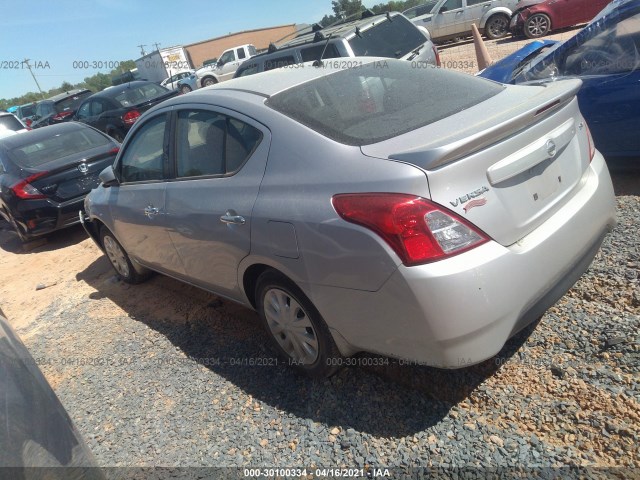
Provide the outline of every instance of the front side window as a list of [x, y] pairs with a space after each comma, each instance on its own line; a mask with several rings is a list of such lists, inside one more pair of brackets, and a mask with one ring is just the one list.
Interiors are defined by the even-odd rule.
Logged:
[[440, 12], [450, 11], [453, 10], [462, 8], [462, 0], [447, 0], [442, 6], [440, 10]]
[[77, 111], [77, 116], [79, 119], [86, 118], [90, 116], [92, 101], [84, 103]]
[[223, 63], [227, 63], [235, 60], [235, 55], [233, 50], [232, 50], [225, 52], [221, 57], [219, 61], [219, 62]]
[[183, 110], [178, 113], [176, 144], [176, 169], [178, 177], [212, 176], [229, 174], [237, 171], [256, 148], [262, 136], [260, 131], [246, 123], [219, 113], [205, 110]]
[[156, 180], [161, 180], [164, 176], [164, 164], [166, 115], [160, 115], [149, 120], [140, 128], [135, 133], [134, 137], [127, 143], [126, 148], [121, 158], [119, 168], [121, 182], [132, 182]]

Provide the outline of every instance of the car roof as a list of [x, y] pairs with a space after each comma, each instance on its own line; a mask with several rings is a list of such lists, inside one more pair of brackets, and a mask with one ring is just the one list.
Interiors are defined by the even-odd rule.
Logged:
[[73, 96], [77, 95], [82, 93], [91, 92], [91, 90], [85, 89], [72, 89], [74, 90], [69, 90], [63, 93], [58, 94], [48, 98], [45, 100], [56, 102], [67, 98]]
[[75, 122], [62, 122], [64, 123], [55, 124], [26, 132], [22, 134], [4, 138], [0, 140], [0, 145], [8, 150], [37, 142], [53, 136], [57, 134], [89, 128], [91, 128], [81, 123]]
[[108, 98], [113, 98], [118, 94], [125, 91], [125, 90], [133, 88], [137, 86], [151, 84], [158, 86], [160, 85], [150, 81], [140, 80], [133, 80], [135, 81], [127, 82], [114, 86], [110, 86], [101, 91], [94, 94], [89, 98], [101, 98], [99, 97]]
[[[275, 51], [271, 46], [269, 51], [262, 53], [251, 58], [251, 60], [258, 60], [267, 56], [274, 55], [292, 48], [315, 43], [321, 45], [329, 39], [341, 39], [356, 33], [356, 29], [365, 30], [377, 24], [379, 21], [388, 18], [386, 13], [336, 24], [324, 28], [318, 29], [299, 34], [294, 38], [283, 43], [276, 47]], [[388, 12], [391, 18], [401, 14], [397, 12]]]

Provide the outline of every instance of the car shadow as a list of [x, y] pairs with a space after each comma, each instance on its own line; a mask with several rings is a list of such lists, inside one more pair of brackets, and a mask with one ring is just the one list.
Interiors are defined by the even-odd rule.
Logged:
[[[636, 170], [631, 170], [621, 167], [615, 168], [610, 168], [611, 176], [615, 194], [617, 196], [640, 196], [640, 170], [636, 168]], [[635, 158], [635, 164], [640, 166], [640, 160]]]
[[0, 217], [0, 249], [10, 253], [19, 254], [34, 253], [62, 249], [81, 242], [88, 237], [81, 225], [75, 225], [70, 227], [55, 231], [43, 237], [26, 242], [22, 242], [9, 223]]
[[[457, 370], [443, 370], [426, 366], [406, 365], [385, 357], [362, 355], [352, 359], [356, 366], [345, 367], [328, 380], [311, 380], [276, 358], [268, 347], [268, 339], [254, 311], [163, 275], [156, 275], [142, 285], [130, 286], [116, 279], [106, 258], [102, 256], [77, 275], [77, 280], [86, 282], [95, 289], [91, 299], [109, 298], [130, 317], [163, 335], [183, 353], [235, 385], [251, 396], [281, 411], [328, 425], [338, 425], [379, 436], [400, 438], [419, 433], [443, 420], [455, 405], [465, 400], [503, 365], [522, 346], [536, 325], [532, 325], [511, 339], [497, 357], [477, 365]], [[148, 299], [161, 299], [160, 305]]]

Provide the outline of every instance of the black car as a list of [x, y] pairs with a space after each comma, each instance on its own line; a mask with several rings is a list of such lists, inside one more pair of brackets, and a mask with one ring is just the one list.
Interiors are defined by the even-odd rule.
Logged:
[[23, 241], [79, 222], [78, 212], [83, 209], [83, 200], [88, 192], [99, 185], [98, 175], [103, 169], [112, 164], [119, 149], [119, 144], [106, 135], [88, 126], [74, 122], [68, 122], [0, 139], [0, 215], [12, 225]]
[[85, 89], [75, 89], [59, 94], [37, 103], [30, 127], [35, 129], [41, 127], [71, 120], [73, 115], [82, 101], [92, 94], [91, 90]]
[[104, 480], [104, 475], [97, 467], [97, 463], [93, 455], [49, 384], [39, 369], [37, 363], [4, 318], [0, 314], [0, 392], [2, 392], [2, 408], [0, 408], [0, 478], [24, 479], [28, 478], [51, 479], [89, 479]]
[[140, 116], [145, 111], [159, 103], [178, 94], [178, 92], [167, 89], [155, 83], [147, 81], [134, 81], [124, 84], [110, 87], [87, 98], [78, 109], [73, 119], [90, 125], [106, 133], [121, 143], [130, 128]]

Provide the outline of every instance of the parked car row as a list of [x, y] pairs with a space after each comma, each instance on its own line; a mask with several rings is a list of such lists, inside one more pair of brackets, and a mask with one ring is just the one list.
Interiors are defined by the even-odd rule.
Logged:
[[417, 25], [427, 28], [433, 40], [439, 42], [458, 39], [471, 34], [473, 23], [489, 39], [502, 38], [510, 32], [516, 35], [524, 35], [531, 39], [547, 35], [550, 31], [588, 22], [611, 1], [609, 0], [465, 0], [430, 0], [402, 12]]

